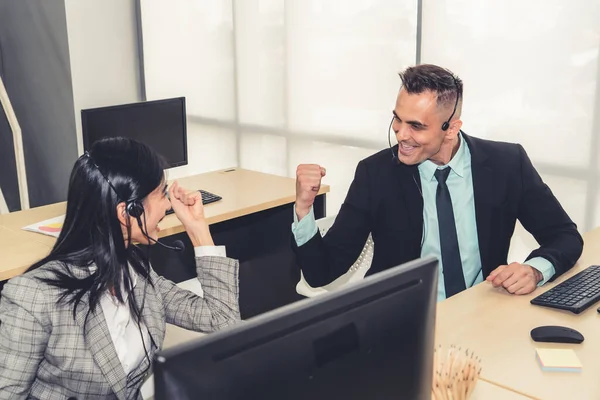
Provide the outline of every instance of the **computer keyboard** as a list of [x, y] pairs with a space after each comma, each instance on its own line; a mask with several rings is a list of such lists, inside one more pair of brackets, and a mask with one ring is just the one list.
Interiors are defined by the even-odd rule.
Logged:
[[600, 300], [600, 265], [593, 265], [531, 300], [531, 304], [571, 311], [577, 315], [595, 303]]
[[[198, 190], [201, 194], [203, 203], [204, 205], [221, 200], [223, 198], [222, 197], [213, 193], [202, 190]], [[166, 212], [167, 216], [168, 215], [173, 213], [174, 211], [171, 209]]]
[[203, 190], [199, 190], [200, 194], [201, 193], [203, 204], [207, 204], [221, 200], [223, 198], [220, 196]]

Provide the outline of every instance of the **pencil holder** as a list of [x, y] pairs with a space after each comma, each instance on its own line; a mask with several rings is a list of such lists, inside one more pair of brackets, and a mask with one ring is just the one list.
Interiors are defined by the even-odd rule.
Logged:
[[445, 352], [439, 345], [434, 351], [434, 359], [432, 387], [432, 400], [465, 400], [469, 398], [473, 391], [481, 373], [481, 359], [475, 355], [472, 351], [452, 346]]

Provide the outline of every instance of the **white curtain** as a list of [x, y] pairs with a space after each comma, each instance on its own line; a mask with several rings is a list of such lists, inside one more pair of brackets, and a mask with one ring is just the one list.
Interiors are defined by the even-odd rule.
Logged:
[[190, 165], [171, 171], [171, 177], [235, 166], [294, 177], [297, 163], [315, 162], [326, 166], [328, 173], [324, 181], [332, 190], [327, 203], [327, 214], [336, 214], [345, 195], [358, 161], [387, 145], [387, 128], [399, 86], [397, 72], [416, 62], [417, 0], [228, 0], [173, 0], [167, 5], [159, 0], [141, 0], [141, 6], [146, 89], [148, 100], [185, 95], [187, 100]]
[[185, 96], [188, 119], [187, 129], [189, 165], [169, 170], [169, 177], [172, 178], [235, 166], [237, 161], [236, 152], [236, 116], [233, 44], [233, 10], [231, 1], [177, 0], [166, 2], [159, 0], [141, 0], [141, 19], [143, 38], [144, 70], [147, 100]]
[[[337, 213], [359, 160], [387, 146], [387, 129], [400, 81], [396, 73], [415, 62], [419, 45], [422, 63], [435, 63], [454, 70], [464, 81], [463, 130], [477, 137], [521, 143], [552, 190], [583, 232], [600, 224], [598, 166], [600, 123], [599, 79], [600, 7], [599, 0], [544, 0], [488, 2], [473, 0], [422, 0], [421, 43], [417, 43], [419, 0], [173, 0], [167, 4], [159, 0], [141, 0], [146, 90], [149, 99], [186, 95], [188, 107], [189, 165], [172, 171], [175, 176], [237, 166], [293, 177], [298, 163], [316, 162], [328, 168], [324, 182], [332, 186], [327, 205], [328, 215]], [[512, 256], [519, 258], [531, 245], [531, 239], [520, 230], [514, 239]]]
[[[586, 231], [600, 223], [600, 215], [595, 209], [600, 199], [597, 194], [599, 118], [598, 78], [599, 74], [598, 56], [600, 44], [600, 2], [596, 0], [530, 0], [526, 2], [515, 0], [496, 1], [460, 0], [423, 0], [422, 62], [443, 65], [457, 73], [464, 81], [463, 129], [469, 134], [488, 139], [521, 143], [545, 180], [581, 231]], [[521, 261], [536, 243], [519, 225], [511, 247], [511, 261]]]

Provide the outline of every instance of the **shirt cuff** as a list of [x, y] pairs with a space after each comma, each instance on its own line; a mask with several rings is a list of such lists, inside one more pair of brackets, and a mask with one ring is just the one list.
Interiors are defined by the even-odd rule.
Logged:
[[195, 257], [212, 256], [226, 257], [226, 247], [224, 246], [197, 246], [199, 247], [194, 247]]
[[535, 269], [542, 273], [543, 278], [537, 285], [538, 287], [543, 285], [551, 278], [555, 275], [555, 269], [552, 263], [544, 258], [540, 257], [536, 257], [526, 261], [524, 264], [529, 265]]
[[299, 247], [303, 245], [307, 242], [317, 233], [318, 229], [315, 218], [314, 213], [313, 207], [311, 206], [309, 213], [303, 218], [299, 222], [297, 217], [295, 204], [293, 209], [294, 217], [294, 221], [291, 228], [297, 245]]

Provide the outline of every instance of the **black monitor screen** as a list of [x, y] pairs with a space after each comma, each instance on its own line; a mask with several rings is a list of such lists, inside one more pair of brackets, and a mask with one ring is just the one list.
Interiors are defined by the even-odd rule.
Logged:
[[185, 101], [184, 97], [177, 98], [143, 102], [82, 110], [82, 131], [84, 150], [89, 150], [94, 142], [100, 139], [108, 137], [127, 137], [138, 141], [147, 144], [164, 157], [170, 167], [186, 165], [188, 161], [187, 154], [186, 117]]
[[370, 276], [358, 283], [272, 311], [200, 339], [158, 352], [154, 357], [155, 400], [213, 400], [271, 399], [284, 400], [326, 399], [431, 400], [438, 260], [430, 256]]

